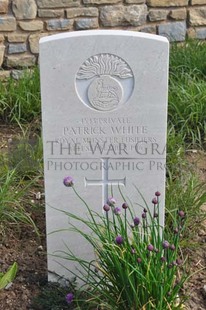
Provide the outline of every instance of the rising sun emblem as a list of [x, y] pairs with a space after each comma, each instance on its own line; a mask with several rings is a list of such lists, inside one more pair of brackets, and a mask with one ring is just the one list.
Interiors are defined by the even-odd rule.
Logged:
[[82, 102], [88, 106], [96, 110], [103, 111], [110, 111], [118, 108], [123, 104], [127, 102], [132, 93], [134, 85], [134, 78], [132, 70], [129, 66], [124, 60], [117, 56], [110, 54], [97, 54], [99, 55], [92, 56], [83, 63], [79, 69], [76, 76], [76, 84], [77, 92]]

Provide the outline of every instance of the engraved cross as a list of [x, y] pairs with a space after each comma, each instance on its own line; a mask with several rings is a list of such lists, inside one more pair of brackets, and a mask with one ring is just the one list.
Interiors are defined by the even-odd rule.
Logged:
[[103, 163], [102, 168], [102, 179], [100, 180], [90, 180], [85, 177], [85, 186], [102, 186], [102, 206], [107, 202], [108, 198], [108, 194], [109, 186], [117, 185], [121, 185], [126, 186], [126, 177], [125, 177], [122, 179], [110, 179], [109, 181], [108, 170], [108, 158], [105, 158], [101, 159], [102, 163]]

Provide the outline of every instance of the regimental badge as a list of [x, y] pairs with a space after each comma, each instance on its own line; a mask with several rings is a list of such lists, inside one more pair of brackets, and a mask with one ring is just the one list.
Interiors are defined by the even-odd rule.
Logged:
[[76, 78], [76, 88], [78, 95], [83, 103], [92, 108], [96, 110], [103, 111], [109, 111], [114, 110], [126, 103], [132, 94], [134, 86], [134, 76], [132, 71], [130, 67], [124, 60], [117, 56], [112, 54], [97, 54], [99, 55], [92, 56], [83, 63], [80, 67], [77, 73]]

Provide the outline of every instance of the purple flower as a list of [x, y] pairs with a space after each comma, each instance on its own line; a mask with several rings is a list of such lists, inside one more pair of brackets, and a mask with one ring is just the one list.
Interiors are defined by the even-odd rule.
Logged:
[[159, 197], [161, 194], [159, 191], [156, 191], [155, 194], [155, 196]]
[[170, 248], [173, 252], [175, 249], [175, 245], [173, 243], [171, 246], [170, 244]]
[[150, 243], [147, 247], [148, 251], [153, 251], [154, 250], [154, 246], [151, 244]]
[[143, 260], [139, 257], [138, 259], [137, 257], [137, 262], [140, 264], [142, 261]]
[[68, 293], [66, 296], [66, 302], [69, 304], [71, 304], [74, 298], [74, 297], [73, 293]]
[[182, 218], [186, 217], [185, 216], [185, 215], [184, 211], [180, 210], [179, 212], [178, 210], [178, 215]]
[[166, 258], [165, 257], [161, 257], [161, 261], [164, 262], [166, 261]]
[[182, 263], [181, 259], [177, 258], [179, 259], [176, 259], [176, 263], [177, 265], [181, 265]]
[[116, 215], [120, 215], [121, 213], [121, 208], [117, 207], [115, 207], [114, 210], [114, 214]]
[[147, 209], [145, 207], [143, 210], [144, 213], [147, 213]]
[[158, 204], [157, 198], [156, 197], [152, 199], [152, 203], [155, 205]]
[[131, 254], [135, 254], [136, 252], [136, 251], [133, 247], [131, 250]]
[[137, 217], [136, 216], [133, 220], [135, 226], [139, 225], [140, 223], [140, 219]]
[[115, 240], [118, 245], [121, 245], [124, 241], [123, 237], [120, 235], [118, 235]]
[[110, 206], [107, 204], [106, 203], [103, 207], [103, 209], [106, 213], [107, 212], [110, 210]]
[[112, 197], [109, 197], [107, 202], [108, 204], [108, 205], [112, 206], [116, 204], [116, 200]]
[[122, 206], [123, 209], [127, 209], [128, 207], [128, 205], [125, 201], [122, 205]]
[[168, 241], [166, 239], [162, 244], [163, 248], [165, 249], [169, 248], [170, 245]]
[[177, 227], [174, 229], [174, 234], [178, 234], [179, 230]]
[[74, 184], [74, 179], [70, 176], [68, 176], [63, 179], [63, 184], [67, 187], [72, 187]]
[[146, 217], [146, 213], [144, 211], [142, 214], [142, 218], [145, 219]]

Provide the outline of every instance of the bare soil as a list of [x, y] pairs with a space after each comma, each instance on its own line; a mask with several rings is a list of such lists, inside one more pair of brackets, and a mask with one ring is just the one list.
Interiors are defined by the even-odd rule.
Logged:
[[[45, 236], [45, 218], [43, 201], [36, 200], [37, 208], [30, 211], [40, 233], [38, 238], [32, 227], [22, 225], [19, 231], [11, 226], [1, 231], [0, 225], [0, 272], [5, 271], [12, 265], [15, 260], [18, 263], [19, 269], [17, 276], [11, 286], [6, 289], [0, 291], [0, 310], [32, 310], [31, 305], [31, 299], [41, 291], [41, 286], [45, 284], [47, 280], [46, 247]], [[206, 267], [206, 221], [199, 229], [199, 233], [195, 236], [196, 248], [186, 250], [188, 255], [190, 269], [193, 275], [185, 287], [185, 291], [189, 297], [186, 303], [185, 309], [192, 310], [206, 310], [206, 269], [202, 269]], [[191, 150], [187, 154], [188, 159], [196, 168], [197, 173], [202, 181], [206, 181], [206, 154], [202, 152]], [[0, 129], [0, 151], [6, 151], [8, 144], [8, 140], [14, 137], [17, 132], [16, 128], [3, 126]], [[206, 206], [203, 207], [206, 213]], [[35, 197], [30, 198], [35, 200]]]

